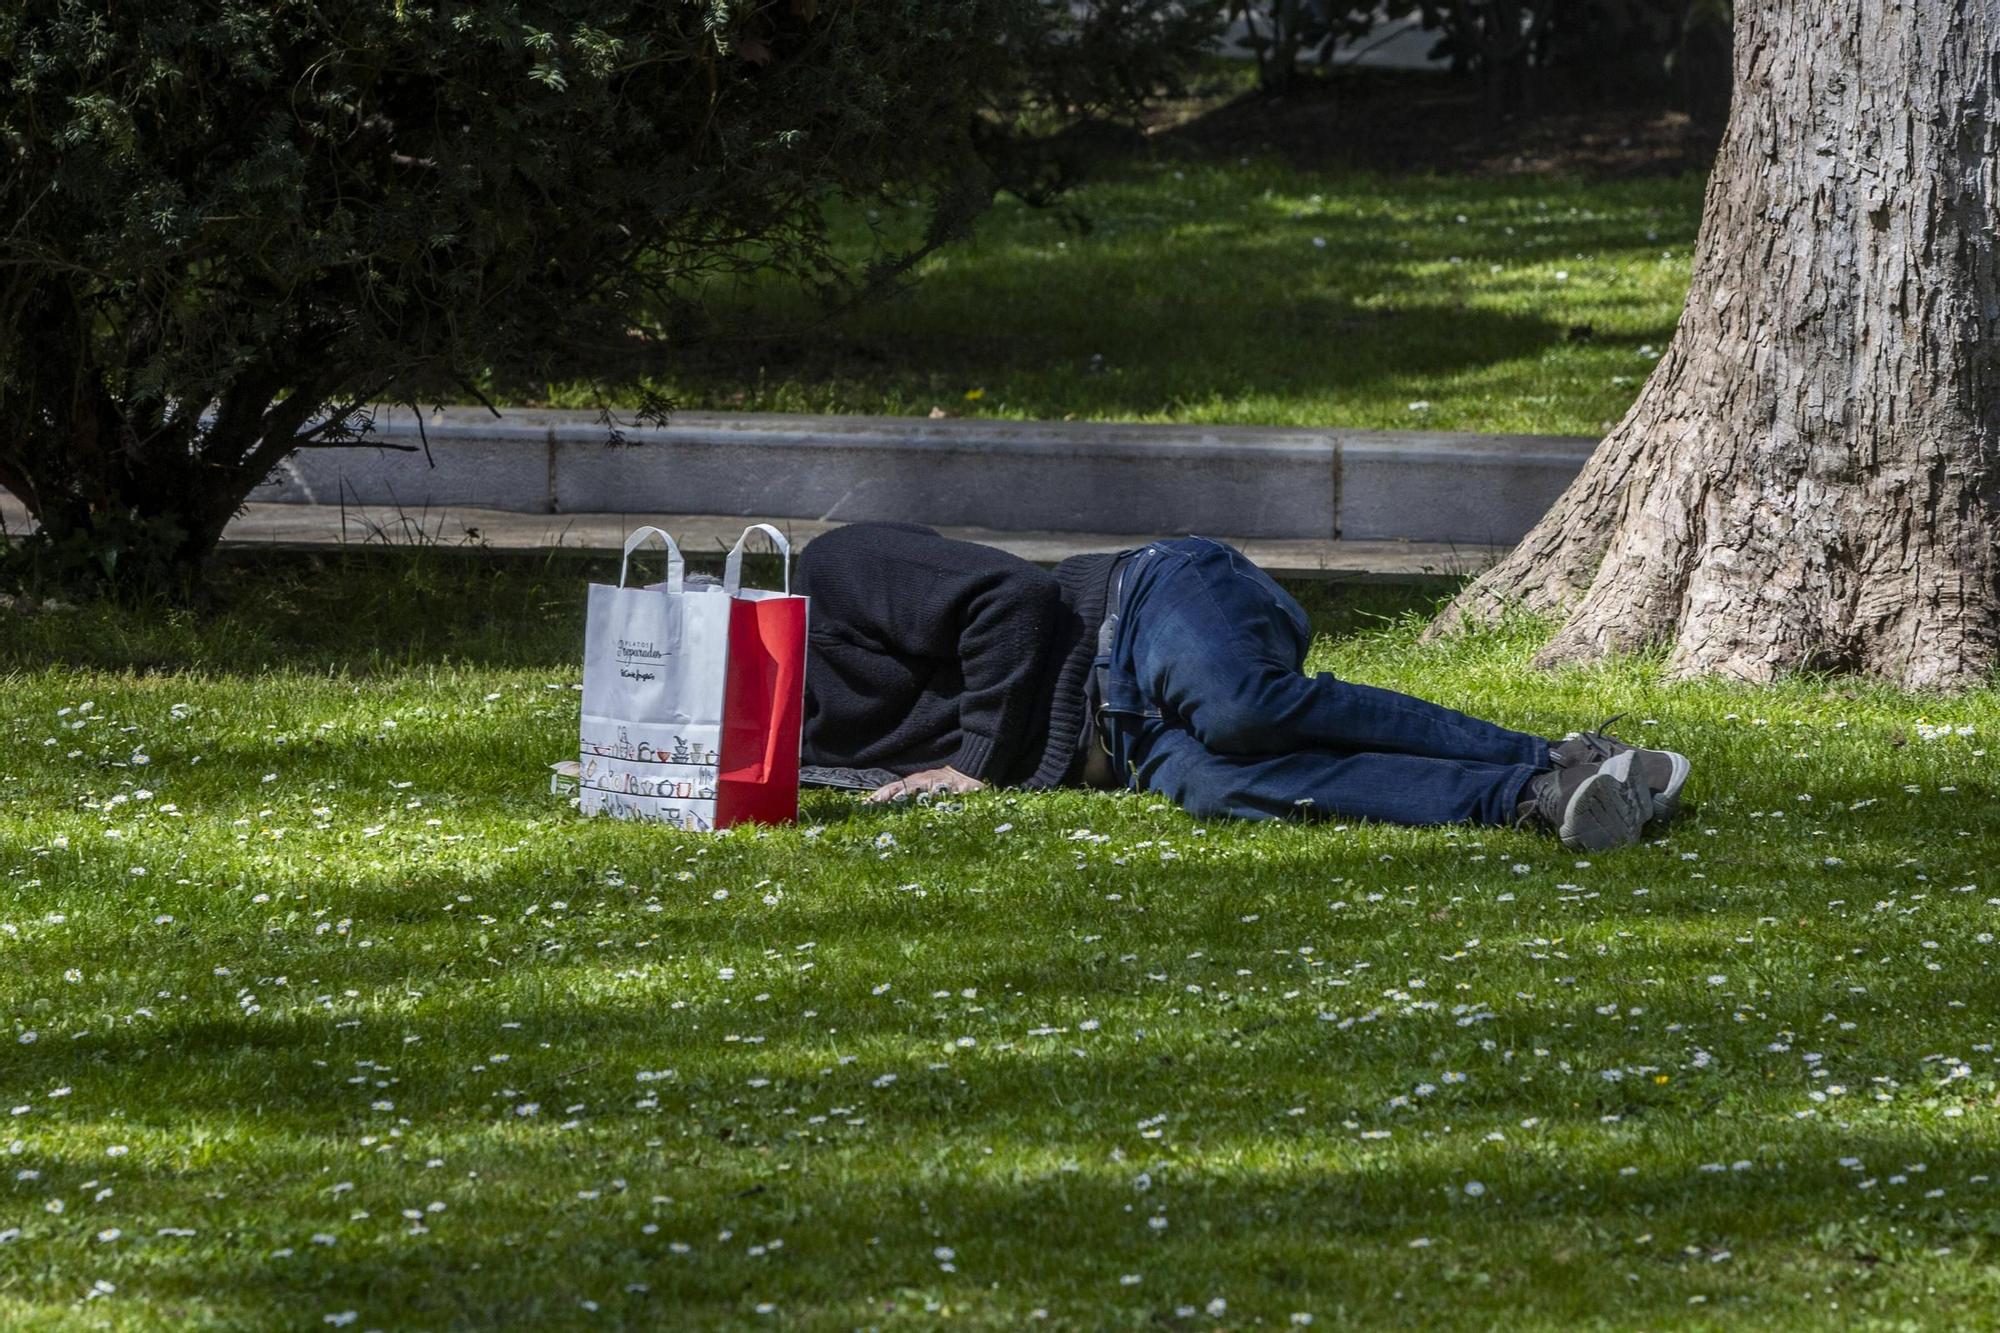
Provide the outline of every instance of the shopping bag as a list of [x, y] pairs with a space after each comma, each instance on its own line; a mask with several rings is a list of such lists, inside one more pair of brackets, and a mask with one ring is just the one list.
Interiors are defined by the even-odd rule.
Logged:
[[[626, 540], [618, 586], [592, 584], [589, 589], [578, 771], [579, 807], [584, 813], [653, 821], [705, 832], [748, 821], [776, 823], [796, 819], [805, 650], [806, 599], [789, 595], [789, 545], [778, 531], [760, 523], [747, 528], [730, 553], [722, 587], [689, 588], [684, 562], [670, 536], [653, 527], [637, 529]], [[786, 557], [784, 591], [746, 590], [741, 587], [742, 552], [749, 536], [764, 531]], [[667, 578], [649, 587], [627, 587], [631, 554], [653, 536], [668, 549]]]
[[[774, 526], [754, 523], [745, 529], [727, 557], [721, 595], [730, 600], [730, 626], [718, 795], [718, 828], [744, 822], [775, 824], [793, 822], [797, 819], [809, 599], [789, 594], [790, 543]], [[743, 589], [741, 572], [745, 544], [753, 533], [762, 532], [779, 551], [783, 566], [782, 590]]]

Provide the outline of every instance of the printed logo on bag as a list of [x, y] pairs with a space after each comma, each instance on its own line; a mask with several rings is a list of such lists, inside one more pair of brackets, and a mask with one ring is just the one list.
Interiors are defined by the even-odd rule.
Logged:
[[637, 681], [650, 681], [657, 678], [657, 672], [643, 670], [647, 667], [658, 667], [669, 652], [660, 648], [654, 640], [630, 640], [621, 638], [617, 642], [616, 659], [620, 667], [619, 676]]

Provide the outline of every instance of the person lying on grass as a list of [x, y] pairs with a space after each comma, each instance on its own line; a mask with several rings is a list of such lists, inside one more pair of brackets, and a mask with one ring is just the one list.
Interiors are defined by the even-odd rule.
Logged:
[[1469, 823], [1541, 827], [1575, 849], [1598, 850], [1635, 843], [1649, 820], [1672, 817], [1691, 765], [1682, 754], [1633, 747], [1592, 731], [1549, 742], [1408, 695], [1301, 671], [1311, 641], [1306, 615], [1294, 599], [1232, 546], [1198, 537], [1156, 541], [1126, 553], [1073, 556], [1050, 572], [995, 548], [946, 538], [921, 525], [872, 521], [838, 528], [812, 541], [801, 556], [798, 589], [810, 598], [803, 753], [807, 765], [894, 773], [868, 799], [996, 787], [1126, 786], [1167, 796], [1194, 816], [1360, 818], [1414, 825]]

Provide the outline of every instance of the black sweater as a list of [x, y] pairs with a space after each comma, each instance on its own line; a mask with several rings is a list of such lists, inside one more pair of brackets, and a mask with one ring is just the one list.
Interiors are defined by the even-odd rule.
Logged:
[[1049, 572], [1003, 551], [946, 538], [920, 525], [872, 521], [838, 528], [811, 541], [800, 558], [797, 588], [810, 602], [803, 750], [808, 764], [884, 768], [901, 773], [947, 765], [990, 784], [1048, 787], [1078, 780], [1087, 738], [1085, 684], [1103, 614], [1112, 555], [1076, 556]]

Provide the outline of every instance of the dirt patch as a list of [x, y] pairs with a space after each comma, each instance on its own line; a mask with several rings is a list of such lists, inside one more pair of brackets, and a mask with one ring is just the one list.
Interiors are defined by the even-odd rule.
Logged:
[[1637, 102], [1610, 106], [1591, 102], [1560, 86], [1542, 90], [1533, 107], [1496, 117], [1476, 81], [1438, 73], [1353, 69], [1306, 81], [1280, 97], [1252, 91], [1223, 100], [1199, 94], [1158, 108], [1143, 130], [1155, 147], [1213, 158], [1272, 152], [1305, 169], [1353, 167], [1392, 173], [1435, 173], [1486, 176], [1551, 173], [1606, 177], [1673, 175], [1709, 169], [1722, 123], [1699, 121], [1667, 105]]

